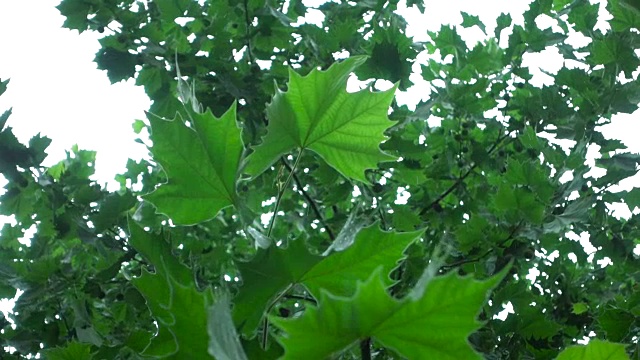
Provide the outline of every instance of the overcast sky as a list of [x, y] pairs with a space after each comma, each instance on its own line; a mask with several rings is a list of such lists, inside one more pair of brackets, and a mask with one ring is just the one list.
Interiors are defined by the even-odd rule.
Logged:
[[147, 153], [145, 147], [133, 141], [135, 137], [130, 124], [136, 119], [145, 117], [144, 110], [148, 109], [150, 102], [142, 88], [134, 86], [133, 82], [110, 85], [105, 72], [97, 70], [93, 58], [99, 47], [96, 34], [76, 32], [61, 28], [64, 19], [54, 7], [59, 1], [43, 0], [0, 0], [0, 76], [2, 80], [11, 79], [7, 92], [0, 97], [0, 112], [13, 106], [13, 115], [9, 118], [8, 125], [13, 127], [16, 134], [23, 143], [39, 132], [53, 140], [46, 163], [50, 165], [62, 160], [72, 145], [78, 144], [81, 149], [98, 150], [97, 168], [101, 181], [112, 180], [116, 173], [123, 170], [128, 156], [139, 157]]

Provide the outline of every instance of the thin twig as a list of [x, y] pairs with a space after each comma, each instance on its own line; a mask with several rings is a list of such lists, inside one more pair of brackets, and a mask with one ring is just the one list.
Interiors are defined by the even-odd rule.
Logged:
[[285, 295], [284, 297], [288, 299], [293, 299], [306, 301], [315, 304], [313, 305], [317, 305], [317, 301], [313, 298], [309, 296], [301, 295], [289, 294], [291, 295]]
[[467, 259], [459, 261], [449, 264], [442, 265], [439, 270], [444, 270], [453, 268], [462, 265], [470, 263], [477, 262], [483, 259], [497, 249], [502, 247], [505, 243], [512, 239], [515, 235], [520, 229], [522, 225], [523, 221], [521, 220], [512, 230], [508, 236], [497, 244], [498, 245], [484, 252], [482, 255], [471, 259]]
[[[284, 194], [289, 185], [300, 160], [303, 151], [302, 147], [299, 151], [294, 164], [289, 170], [290, 170], [289, 174], [284, 184], [279, 189], [273, 216], [270, 222], [268, 230], [266, 236], [270, 237], [272, 233], [277, 216], [278, 210], [279, 207]], [[263, 324], [263, 331], [262, 336], [263, 344], [263, 349], [267, 349], [267, 344], [269, 328], [269, 323], [267, 315], [284, 294], [289, 289], [291, 285], [289, 287], [279, 294], [277, 298], [273, 301], [266, 311]]]
[[268, 345], [269, 324], [268, 315], [276, 304], [278, 303], [293, 286], [293, 284], [289, 284], [284, 290], [280, 292], [276, 298], [272, 301], [267, 309], [264, 314], [263, 322], [262, 337], [262, 346], [265, 351]]
[[244, 0], [245, 17], [246, 29], [246, 34], [245, 34], [247, 42], [247, 50], [248, 58], [250, 63], [253, 63], [253, 59], [251, 45], [251, 39], [252, 35], [250, 33], [251, 25], [251, 21], [249, 17], [248, 0]]
[[[298, 176], [294, 172], [293, 178], [296, 185], [301, 193], [316, 216], [316, 217], [327, 233], [331, 240], [335, 240], [335, 236], [333, 232], [325, 221], [315, 201], [311, 197], [305, 190]], [[282, 158], [282, 162], [287, 169], [287, 170], [291, 172], [291, 166]]]
[[[463, 183], [466, 178], [473, 172], [478, 165], [477, 163], [473, 163], [467, 171], [458, 178], [450, 187], [427, 206], [420, 211], [419, 215], [424, 215], [437, 204], [445, 198], [455, 190], [456, 190], [459, 185]], [[505, 134], [500, 136], [499, 136], [491, 147], [487, 152], [487, 154], [491, 154], [497, 147], [509, 134]]]
[[272, 232], [279, 207], [285, 191], [290, 183], [299, 162], [302, 154], [303, 149], [301, 148], [296, 158], [294, 165], [289, 170], [289, 174], [284, 184], [283, 183], [280, 189], [279, 189], [274, 211], [274, 214], [270, 222], [266, 237], [270, 237]]

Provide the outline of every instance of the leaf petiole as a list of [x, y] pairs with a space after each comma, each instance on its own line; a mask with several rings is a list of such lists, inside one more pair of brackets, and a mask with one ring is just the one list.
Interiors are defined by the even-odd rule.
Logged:
[[278, 193], [274, 210], [274, 213], [269, 225], [267, 233], [267, 237], [270, 237], [274, 226], [277, 214], [283, 195], [287, 188], [290, 183], [294, 173], [297, 167], [303, 151], [305, 149], [300, 148], [294, 164], [291, 168], [289, 174], [287, 178], [282, 186], [278, 186]]

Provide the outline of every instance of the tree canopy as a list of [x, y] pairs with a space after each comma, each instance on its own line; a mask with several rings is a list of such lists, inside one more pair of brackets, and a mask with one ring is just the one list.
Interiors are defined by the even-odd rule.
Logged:
[[[134, 78], [153, 101], [147, 119], [133, 122], [133, 129], [150, 150], [148, 159], [127, 162], [127, 171], [114, 177], [121, 189], [112, 193], [93, 177], [96, 152], [74, 148], [56, 166], [42, 167], [50, 140], [37, 134], [26, 145], [19, 142], [8, 125], [11, 109], [0, 116], [0, 172], [9, 181], [0, 197], [0, 214], [13, 217], [0, 231], [0, 298], [17, 298], [13, 311], [0, 320], [1, 359], [21, 359], [38, 354], [47, 359], [601, 359], [640, 359], [640, 231], [638, 211], [628, 218], [612, 217], [612, 205], [640, 208], [640, 189], [616, 191], [616, 185], [639, 172], [640, 155], [631, 153], [620, 140], [604, 138], [600, 129], [616, 114], [636, 112], [640, 99], [639, 67], [640, 7], [634, 0], [608, 0], [608, 30], [595, 30], [600, 5], [584, 0], [533, 0], [520, 24], [504, 12], [491, 33], [475, 14], [462, 13], [462, 23], [428, 33], [429, 41], [419, 42], [407, 36], [407, 22], [397, 11], [399, 0], [331, 1], [312, 7], [299, 0], [149, 0], [62, 0], [58, 7], [68, 29], [103, 33], [95, 61], [113, 83]], [[522, 56], [555, 48], [565, 61], [549, 85], [536, 86]], [[418, 80], [428, 82], [429, 94], [415, 108], [399, 104], [395, 97]], [[462, 39], [458, 29], [478, 27], [487, 38], [471, 46]], [[421, 1], [405, 1], [415, 11], [429, 11]], [[304, 20], [311, 12], [322, 14], [319, 25]], [[576, 33], [586, 40], [579, 46], [565, 40]], [[587, 153], [596, 153], [597, 175], [589, 164]], [[550, 28], [537, 25], [541, 17], [556, 24]], [[10, 82], [0, 81], [0, 96]], [[353, 91], [353, 79], [362, 81]]]

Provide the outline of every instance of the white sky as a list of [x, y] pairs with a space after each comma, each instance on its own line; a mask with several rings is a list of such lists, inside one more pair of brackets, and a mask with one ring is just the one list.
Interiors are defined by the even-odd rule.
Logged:
[[79, 36], [78, 32], [61, 28], [64, 19], [55, 8], [59, 1], [41, 0], [0, 0], [0, 79], [11, 79], [8, 89], [0, 98], [0, 112], [13, 106], [13, 112], [8, 122], [23, 143], [39, 132], [53, 139], [45, 165], [51, 165], [63, 159], [67, 150], [77, 143], [81, 149], [96, 150], [98, 178], [103, 182], [112, 180], [117, 173], [124, 171], [127, 158], [132, 157], [139, 158], [147, 152], [143, 145], [134, 142], [135, 137], [131, 125], [135, 119], [145, 119], [144, 110], [149, 108], [150, 102], [142, 88], [134, 86], [133, 82], [111, 85], [105, 72], [98, 70], [92, 59], [99, 48], [97, 34], [85, 33]]

